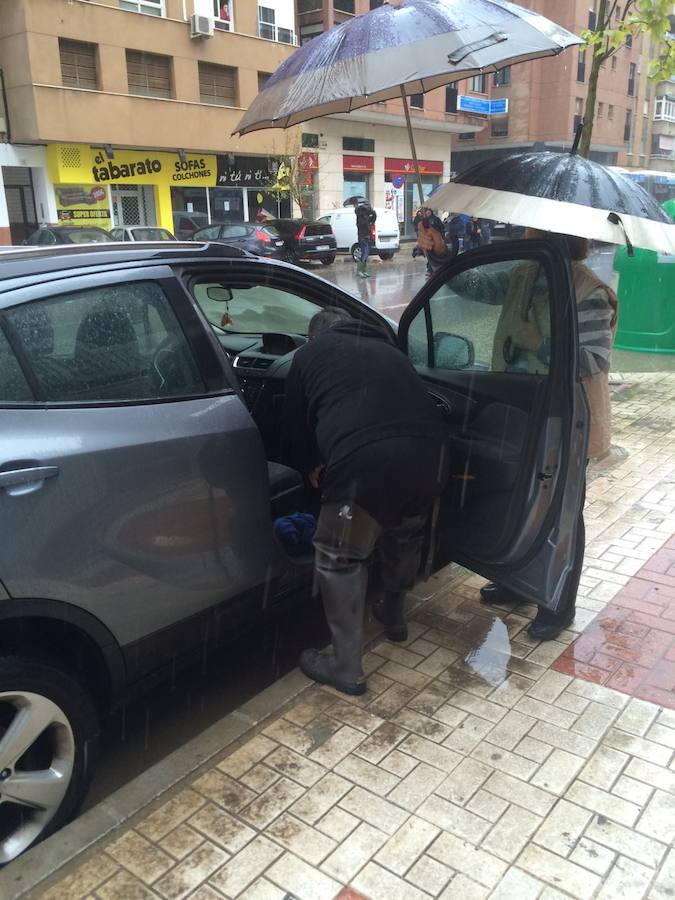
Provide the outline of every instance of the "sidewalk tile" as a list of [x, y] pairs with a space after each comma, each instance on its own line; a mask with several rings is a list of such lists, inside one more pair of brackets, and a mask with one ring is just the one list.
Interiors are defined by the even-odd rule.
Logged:
[[[102, 900], [119, 900], [123, 898], [127, 900], [155, 900], [161, 896], [151, 889], [143, 881], [128, 872], [120, 871], [96, 889], [96, 896]], [[67, 895], [61, 895], [64, 900]]]
[[639, 807], [607, 792], [587, 784], [574, 782], [565, 794], [566, 799], [623, 825], [630, 826], [634, 825], [640, 813]]
[[280, 774], [289, 778], [305, 787], [312, 787], [326, 772], [322, 766], [285, 747], [279, 747], [266, 758], [266, 765]]
[[385, 722], [354, 750], [356, 755], [374, 764], [378, 764], [408, 735], [407, 731], [390, 722]]
[[286, 853], [274, 863], [266, 873], [268, 879], [281, 887], [298, 900], [333, 900], [342, 887], [339, 883], [335, 881], [290, 853]]
[[485, 719], [470, 714], [452, 733], [443, 743], [443, 746], [464, 755], [469, 754], [487, 735], [491, 730], [493, 726], [491, 722]]
[[337, 731], [310, 754], [309, 759], [327, 768], [332, 768], [357, 748], [366, 738], [365, 733], [345, 725]]
[[531, 844], [522, 853], [517, 862], [518, 867], [524, 869], [537, 878], [565, 891], [579, 900], [590, 900], [601, 881], [600, 877], [579, 866], [560, 857], [542, 848]]
[[422, 855], [407, 873], [406, 878], [410, 883], [434, 897], [440, 893], [454, 874], [453, 870], [426, 855]]
[[304, 754], [309, 753], [313, 748], [313, 742], [311, 737], [305, 729], [283, 718], [274, 720], [264, 731], [264, 735], [285, 746], [299, 753]]
[[373, 714], [386, 719], [415, 697], [417, 692], [414, 688], [400, 683], [395, 683], [371, 702], [367, 709]]
[[586, 835], [593, 840], [621, 854], [654, 868], [659, 865], [667, 848], [662, 842], [637, 833], [633, 830], [600, 816], [594, 816], [586, 831]]
[[564, 793], [576, 776], [583, 765], [583, 761], [575, 755], [555, 748], [551, 755], [530, 780], [531, 784], [545, 789], [557, 795]]
[[631, 757], [627, 754], [611, 748], [601, 745], [586, 764], [579, 775], [580, 779], [597, 787], [609, 791], [620, 775]]
[[167, 900], [181, 900], [194, 890], [230, 858], [229, 854], [207, 841], [202, 844], [169, 872], [154, 884], [154, 889]]
[[344, 884], [351, 882], [358, 873], [388, 839], [389, 835], [363, 821], [331, 854], [324, 862], [321, 868], [329, 875]]
[[383, 719], [366, 710], [345, 702], [338, 702], [332, 706], [327, 710], [327, 714], [346, 725], [364, 732], [370, 734], [380, 727], [384, 723]]
[[637, 831], [647, 836], [670, 843], [675, 842], [675, 797], [661, 790], [657, 789], [649, 801], [636, 826]]
[[159, 846], [175, 858], [179, 860], [182, 859], [193, 850], [204, 840], [204, 836], [197, 831], [188, 824], [184, 823], [173, 830], [161, 840]]
[[537, 900], [542, 890], [544, 883], [530, 875], [516, 868], [511, 868], [502, 879], [490, 896], [490, 900]]
[[539, 765], [535, 762], [519, 755], [489, 744], [485, 741], [474, 748], [471, 752], [472, 757], [500, 771], [526, 781], [532, 777], [539, 770]]
[[649, 785], [626, 776], [621, 775], [611, 790], [611, 792], [620, 797], [641, 807], [645, 807], [654, 789]]
[[508, 807], [508, 803], [500, 798], [480, 788], [466, 805], [467, 809], [490, 822], [494, 823], [498, 821]]
[[513, 751], [519, 742], [531, 729], [535, 725], [537, 720], [518, 712], [514, 710], [510, 710], [504, 717], [488, 734], [486, 739], [492, 744], [494, 744], [506, 750]]
[[155, 845], [151, 843], [136, 831], [130, 830], [108, 845], [106, 852], [114, 859], [147, 885], [151, 884], [167, 871], [174, 864], [174, 860]]
[[[284, 900], [287, 896], [286, 891], [274, 885], [265, 878], [261, 878], [256, 881], [239, 896], [238, 900]], [[216, 900], [215, 891], [213, 900]], [[194, 900], [191, 896], [190, 900]]]
[[313, 825], [322, 817], [340, 800], [352, 789], [351, 783], [333, 772], [329, 772], [313, 787], [302, 795], [290, 808], [291, 813], [309, 824]]
[[418, 760], [404, 753], [397, 749], [395, 749], [384, 758], [379, 764], [384, 770], [401, 778], [406, 777], [418, 764]]
[[411, 735], [399, 745], [398, 750], [420, 761], [437, 768], [446, 774], [450, 773], [459, 763], [462, 758], [459, 754], [452, 750], [416, 735]]
[[288, 813], [284, 813], [266, 829], [265, 834], [286, 849], [313, 865], [319, 865], [336, 847], [335, 841], [308, 825], [295, 818]]
[[263, 734], [258, 734], [219, 763], [218, 767], [223, 773], [236, 779], [240, 777], [246, 772], [263, 759], [277, 747], [277, 743], [267, 738]]
[[279, 846], [262, 835], [259, 835], [245, 847], [235, 855], [214, 875], [210, 879], [210, 884], [228, 897], [236, 897], [266, 870], [268, 866], [284, 852]]
[[[280, 773], [271, 769], [266, 764], [257, 764], [240, 777], [241, 782], [256, 793], [262, 793], [280, 778]], [[279, 748], [290, 753], [286, 748]]]
[[626, 768], [625, 774], [646, 783], [653, 787], [658, 787], [675, 795], [675, 772], [670, 771], [666, 768], [648, 762], [641, 759], [632, 758]]
[[439, 829], [418, 816], [411, 816], [396, 833], [389, 838], [387, 842], [375, 856], [374, 860], [396, 874], [402, 876], [416, 862], [439, 833]]
[[486, 790], [497, 795], [503, 799], [536, 813], [541, 816], [548, 814], [555, 802], [555, 797], [546, 791], [501, 772], [494, 772], [487, 781], [484, 786]]
[[351, 755], [341, 761], [335, 768], [336, 773], [357, 785], [380, 796], [388, 794], [401, 781], [397, 777], [358, 757]]
[[454, 803], [464, 805], [484, 783], [494, 770], [491, 766], [482, 763], [472, 758], [466, 758], [461, 760], [452, 773], [446, 777], [442, 783], [436, 790], [437, 794]]
[[666, 859], [663, 864], [659, 873], [652, 887], [651, 896], [652, 900], [670, 900], [673, 895], [673, 885], [675, 885], [675, 849], [671, 849]]
[[621, 730], [637, 736], [643, 737], [657, 716], [658, 711], [653, 704], [636, 698], [632, 698], [615, 723], [616, 727]]
[[242, 819], [257, 829], [263, 829], [304, 794], [301, 786], [286, 778], [281, 779], [250, 803], [240, 814]]
[[164, 838], [171, 831], [186, 820], [202, 806], [206, 803], [206, 799], [191, 789], [181, 791], [144, 818], [137, 826], [137, 830], [151, 841], [158, 841]]
[[[206, 772], [193, 782], [193, 787], [203, 795], [201, 799], [205, 803], [206, 797], [232, 813], [236, 813], [256, 798], [257, 794], [239, 782], [225, 775], [215, 768]], [[138, 829], [147, 834], [146, 826]], [[149, 833], [147, 836], [152, 837]]]
[[457, 873], [437, 900], [455, 900], [455, 898], [462, 898], [462, 900], [486, 900], [490, 893], [488, 889], [471, 878], [462, 873]]
[[255, 832], [246, 825], [214, 804], [210, 803], [200, 809], [189, 821], [189, 825], [214, 842], [222, 846], [231, 853], [236, 853], [255, 837]]
[[641, 900], [646, 894], [653, 875], [652, 870], [634, 861], [619, 856], [597, 895], [597, 900], [614, 900], [618, 897], [627, 898], [631, 900]]
[[603, 877], [605, 876], [616, 860], [616, 855], [613, 851], [594, 841], [586, 837], [582, 837], [572, 852], [569, 857], [571, 861], [576, 863]]
[[392, 834], [401, 826], [408, 816], [406, 812], [388, 801], [374, 795], [359, 787], [354, 787], [350, 793], [340, 801], [339, 806], [352, 814], [387, 833]]
[[354, 881], [354, 886], [370, 900], [428, 900], [429, 895], [414, 887], [409, 883], [402, 880], [374, 862], [369, 862]]
[[556, 804], [534, 836], [534, 842], [566, 858], [571, 852], [592, 818], [592, 812], [577, 805], [561, 799]]
[[359, 820], [354, 816], [336, 806], [331, 809], [320, 819], [316, 823], [315, 827], [323, 833], [332, 838], [339, 843], [343, 841], [359, 824]]
[[[484, 887], [493, 888], [500, 880], [507, 868], [507, 864], [493, 855], [476, 847], [470, 843], [443, 831], [427, 851], [428, 855], [461, 873], [475, 879]], [[453, 888], [454, 879], [446, 889], [446, 893]]]
[[83, 863], [79, 863], [76, 869], [43, 894], [43, 900], [61, 900], [65, 897], [72, 898], [80, 898], [90, 893], [119, 870], [118, 864], [105, 853], [97, 853]]
[[541, 817], [525, 809], [513, 805], [508, 808], [483, 841], [482, 848], [491, 852], [508, 862], [513, 862], [541, 823]]
[[491, 827], [491, 823], [466, 809], [452, 803], [432, 793], [418, 809], [418, 815], [442, 829], [474, 844], [478, 844]]
[[394, 716], [392, 720], [395, 724], [421, 736], [440, 743], [448, 737], [451, 732], [451, 728], [435, 719], [406, 707], [402, 709]]

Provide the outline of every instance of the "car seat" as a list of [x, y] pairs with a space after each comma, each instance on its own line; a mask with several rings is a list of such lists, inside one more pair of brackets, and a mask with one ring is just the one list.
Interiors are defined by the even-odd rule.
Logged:
[[83, 394], [91, 394], [92, 399], [134, 399], [146, 396], [146, 379], [142, 377], [142, 363], [138, 340], [129, 315], [123, 310], [98, 306], [85, 316], [79, 326], [76, 338], [74, 359], [78, 378], [84, 389]]

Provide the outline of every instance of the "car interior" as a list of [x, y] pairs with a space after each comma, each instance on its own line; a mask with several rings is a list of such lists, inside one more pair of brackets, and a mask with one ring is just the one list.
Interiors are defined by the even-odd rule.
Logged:
[[[440, 510], [444, 547], [438, 548], [442, 561], [461, 544], [467, 552], [487, 559], [494, 557], [512, 536], [525, 496], [524, 488], [530, 469], [526, 464], [536, 449], [537, 430], [529, 426], [542, 408], [548, 385], [548, 361], [512, 345], [519, 323], [535, 319], [543, 336], [551, 335], [547, 275], [538, 265], [521, 260], [480, 265], [437, 286], [407, 326], [407, 352], [447, 423], [449, 440], [449, 479]], [[245, 401], [261, 433], [268, 462], [274, 516], [307, 508], [308, 500], [302, 476], [283, 465], [280, 442], [285, 382], [296, 350], [307, 340], [308, 323], [319, 307], [316, 302], [273, 285], [199, 282], [191, 288], [231, 361]]]

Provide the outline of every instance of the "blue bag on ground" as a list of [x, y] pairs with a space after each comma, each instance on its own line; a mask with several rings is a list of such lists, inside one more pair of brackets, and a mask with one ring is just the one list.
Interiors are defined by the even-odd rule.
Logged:
[[286, 552], [293, 556], [310, 554], [314, 551], [312, 543], [317, 525], [317, 520], [313, 515], [306, 513], [295, 513], [275, 519], [273, 526], [275, 534]]

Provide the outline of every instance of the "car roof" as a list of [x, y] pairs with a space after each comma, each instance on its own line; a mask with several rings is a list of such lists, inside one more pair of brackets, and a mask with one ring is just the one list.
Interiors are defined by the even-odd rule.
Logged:
[[9, 249], [0, 255], [0, 287], [4, 281], [90, 267], [94, 268], [149, 263], [203, 262], [226, 258], [246, 258], [251, 256], [244, 251], [221, 244], [197, 242], [163, 242], [123, 243], [110, 242], [102, 243], [76, 244], [42, 247], [34, 246]]

